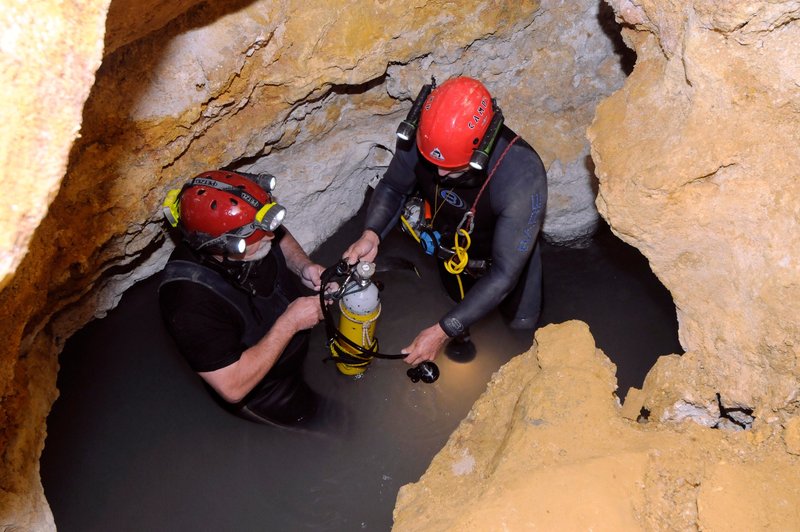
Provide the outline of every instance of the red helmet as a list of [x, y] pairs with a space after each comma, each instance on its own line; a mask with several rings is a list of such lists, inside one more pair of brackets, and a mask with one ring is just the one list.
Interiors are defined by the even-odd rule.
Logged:
[[439, 167], [447, 169], [463, 168], [468, 165], [473, 152], [484, 136], [494, 114], [491, 97], [485, 86], [477, 80], [466, 77], [459, 77], [448, 80], [433, 90], [428, 97], [422, 110], [417, 135], [417, 147], [424, 158]]
[[195, 176], [178, 191], [171, 191], [164, 204], [164, 213], [173, 226], [180, 224], [183, 231], [198, 248], [223, 249], [242, 252], [245, 245], [254, 244], [279, 226], [285, 215], [285, 209], [276, 203], [270, 191], [275, 182], [257, 183], [237, 173], [226, 171], [208, 171]]

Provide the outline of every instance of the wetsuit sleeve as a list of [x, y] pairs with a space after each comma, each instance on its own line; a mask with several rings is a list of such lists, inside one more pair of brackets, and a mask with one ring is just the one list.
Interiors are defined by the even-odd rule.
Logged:
[[479, 279], [461, 302], [440, 320], [439, 324], [448, 336], [456, 336], [499, 305], [515, 286], [530, 258], [543, 223], [547, 196], [547, 185], [544, 167], [536, 152], [529, 148], [514, 146], [489, 184], [490, 202], [497, 219], [492, 242], [492, 264], [488, 274]]
[[194, 372], [207, 372], [220, 369], [238, 361], [246, 347], [241, 341], [244, 325], [238, 312], [209, 289], [189, 281], [174, 281], [162, 286], [159, 296], [162, 315], [167, 329], [173, 338], [179, 350]]
[[406, 197], [412, 192], [416, 183], [414, 168], [418, 160], [416, 147], [412, 144], [410, 148], [404, 147], [398, 142], [394, 155], [385, 174], [376, 187], [370, 200], [365, 221], [365, 228], [374, 231], [383, 240], [387, 233], [397, 222], [404, 206]]

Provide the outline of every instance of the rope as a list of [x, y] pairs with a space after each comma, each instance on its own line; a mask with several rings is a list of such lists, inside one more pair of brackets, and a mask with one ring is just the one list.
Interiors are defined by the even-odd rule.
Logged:
[[[444, 262], [445, 269], [450, 273], [455, 275], [459, 286], [460, 297], [463, 301], [465, 295], [462, 281], [460, 275], [468, 265], [469, 258], [467, 252], [471, 244], [471, 238], [468, 232], [463, 229], [459, 229], [454, 238], [454, 245], [453, 247], [454, 255]], [[463, 248], [459, 242], [459, 235], [463, 236], [466, 242]]]
[[466, 232], [471, 233], [474, 226], [474, 218], [478, 203], [484, 191], [510, 149], [520, 137], [518, 134], [509, 143], [500, 156], [487, 177], [469, 211], [465, 215], [458, 227], [458, 230], [461, 230], [465, 222], [469, 219], [469, 227]]

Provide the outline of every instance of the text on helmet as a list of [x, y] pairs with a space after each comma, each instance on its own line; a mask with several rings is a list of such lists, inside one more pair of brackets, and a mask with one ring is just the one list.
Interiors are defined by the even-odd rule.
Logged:
[[483, 97], [477, 109], [473, 114], [472, 119], [468, 123], [468, 128], [473, 129], [479, 124], [481, 119], [485, 113], [488, 106], [488, 101]]

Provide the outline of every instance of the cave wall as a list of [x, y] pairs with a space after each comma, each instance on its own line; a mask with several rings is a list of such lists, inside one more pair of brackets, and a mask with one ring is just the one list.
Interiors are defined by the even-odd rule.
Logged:
[[38, 477], [38, 458], [44, 443], [46, 415], [56, 395], [57, 354], [71, 333], [113, 307], [127, 287], [161, 269], [171, 248], [160, 218], [160, 203], [166, 191], [196, 173], [214, 166], [269, 170], [279, 177], [278, 197], [289, 209], [287, 225], [310, 251], [358, 210], [368, 183], [388, 165], [395, 129], [423, 82], [463, 74], [481, 78], [499, 100], [509, 124], [538, 148], [551, 174], [551, 209], [544, 229], [555, 242], [580, 242], [592, 233], [597, 222], [588, 143], [584, 133], [598, 101], [620, 87], [625, 77], [608, 30], [608, 12], [601, 1], [511, 1], [450, 3], [436, 0], [360, 2], [176, 1], [51, 1], [34, 3], [6, 1], [4, 48], [3, 86], [18, 112], [7, 113], [1, 165], [7, 190], [1, 226], [0, 303], [5, 312], [0, 367], [3, 470], [0, 476], [0, 525], [50, 529], [52, 521]]
[[[44, 435], [44, 418], [56, 396], [55, 383], [57, 361], [52, 340], [44, 336], [28, 335], [23, 343], [31, 312], [40, 312], [41, 306], [25, 295], [32, 290], [30, 272], [22, 265], [32, 234], [48, 212], [48, 207], [55, 198], [66, 169], [69, 150], [79, 131], [83, 107], [102, 59], [104, 24], [109, 1], [27, 2], [23, 0], [5, 0], [0, 11], [0, 97], [3, 103], [0, 107], [0, 179], [4, 192], [0, 197], [0, 288], [3, 294], [18, 293], [20, 299], [11, 304], [4, 300], [0, 317], [4, 347], [0, 351], [0, 496], [0, 528], [6, 530], [18, 525], [23, 529], [48, 528], [54, 524], [38, 480], [38, 462]], [[32, 353], [50, 353], [45, 358]]]
[[745, 425], [754, 421], [774, 422], [797, 409], [800, 372], [800, 149], [800, 62], [796, 61], [800, 42], [800, 2], [704, 1], [664, 2], [615, 0], [610, 2], [626, 26], [623, 35], [638, 56], [636, 67], [622, 90], [603, 102], [588, 133], [600, 183], [597, 205], [617, 235], [643, 252], [657, 276], [671, 292], [677, 308], [680, 340], [687, 354], [662, 358], [645, 383], [644, 404], [655, 416], [665, 419], [691, 418], [713, 427], [727, 410], [738, 411]]

